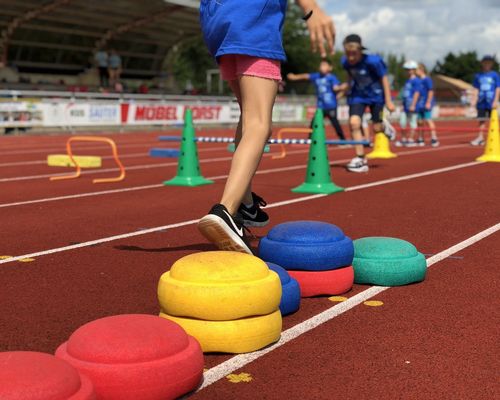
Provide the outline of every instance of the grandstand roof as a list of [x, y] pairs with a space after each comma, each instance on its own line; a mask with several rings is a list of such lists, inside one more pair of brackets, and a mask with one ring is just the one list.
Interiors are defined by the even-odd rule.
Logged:
[[150, 77], [158, 75], [168, 51], [181, 40], [199, 32], [198, 17], [198, 1], [193, 0], [23, 0], [0, 0], [0, 59], [8, 65], [17, 67], [20, 71], [43, 72], [61, 72], [77, 74], [85, 69], [93, 60], [93, 54], [101, 47], [116, 49], [122, 58], [124, 75], [131, 77]]

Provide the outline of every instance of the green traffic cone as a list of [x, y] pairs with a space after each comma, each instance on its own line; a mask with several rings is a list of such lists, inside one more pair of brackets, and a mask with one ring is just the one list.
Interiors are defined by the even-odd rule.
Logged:
[[195, 141], [195, 132], [192, 119], [192, 113], [191, 109], [187, 109], [185, 113], [180, 152], [177, 170], [177, 175], [172, 179], [164, 182], [164, 185], [179, 186], [197, 186], [214, 183], [213, 181], [206, 179], [201, 175], [200, 170], [198, 156], [197, 145]]
[[330, 194], [344, 190], [343, 188], [336, 185], [332, 182], [331, 177], [330, 167], [328, 159], [327, 148], [325, 142], [326, 138], [325, 134], [323, 118], [323, 113], [321, 109], [317, 109], [313, 122], [313, 130], [311, 140], [307, 170], [305, 182], [297, 187], [292, 189], [292, 192], [299, 193]]

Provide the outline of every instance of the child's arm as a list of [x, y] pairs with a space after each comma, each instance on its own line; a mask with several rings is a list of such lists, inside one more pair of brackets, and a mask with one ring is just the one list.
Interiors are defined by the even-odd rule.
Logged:
[[412, 102], [409, 109], [411, 112], [415, 112], [417, 103], [420, 96], [420, 94], [417, 90], [413, 95]]
[[304, 15], [312, 11], [312, 15], [306, 21], [307, 26], [310, 34], [311, 45], [314, 52], [315, 52], [319, 49], [321, 56], [326, 58], [327, 54], [324, 43], [326, 39], [328, 51], [332, 54], [334, 53], [335, 29], [332, 18], [326, 15], [318, 5], [316, 0], [297, 0], [298, 5], [302, 8]]
[[308, 73], [298, 74], [290, 73], [288, 74], [287, 75], [287, 79], [290, 81], [309, 80], [310, 80], [310, 74]]
[[495, 96], [492, 105], [492, 109], [496, 109], [498, 108], [498, 104], [500, 96], [500, 87], [497, 87], [495, 92]]
[[395, 112], [395, 107], [391, 97], [390, 84], [387, 75], [385, 75], [381, 78], [384, 93], [385, 105], [387, 109], [391, 112]]
[[434, 97], [434, 91], [432, 88], [430, 91], [429, 89], [427, 100], [425, 105], [425, 109], [428, 110], [430, 110], [431, 109], [432, 101]]

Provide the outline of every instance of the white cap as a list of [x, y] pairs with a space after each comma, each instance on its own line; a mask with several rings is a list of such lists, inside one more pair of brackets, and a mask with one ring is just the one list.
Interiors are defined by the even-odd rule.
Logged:
[[418, 67], [417, 61], [409, 60], [404, 63], [403, 68], [406, 69], [410, 70], [411, 69], [417, 69]]

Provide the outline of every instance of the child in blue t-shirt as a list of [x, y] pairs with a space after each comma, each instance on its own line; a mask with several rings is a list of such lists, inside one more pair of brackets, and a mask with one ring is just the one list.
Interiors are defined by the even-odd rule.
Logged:
[[[281, 78], [280, 63], [286, 59], [282, 43], [282, 31], [288, 0], [254, 0], [250, 1], [230, 0], [200, 0], [200, 21], [204, 39], [210, 52], [218, 62], [222, 78], [226, 80], [238, 101], [241, 113], [236, 133], [236, 148], [222, 197], [198, 223], [199, 231], [220, 249], [252, 253], [244, 231], [244, 226], [264, 226], [269, 222], [269, 216], [259, 208], [266, 205], [265, 201], [251, 191], [251, 183], [262, 156], [265, 145], [271, 132], [272, 111]], [[333, 54], [335, 32], [332, 19], [325, 14], [314, 0], [297, 0], [298, 5], [302, 8], [311, 39], [313, 51], [319, 50], [322, 57], [326, 57], [327, 51]]]
[[[341, 62], [349, 77], [349, 83], [341, 85], [341, 89], [348, 91], [349, 123], [353, 140], [364, 140], [361, 126], [362, 118], [366, 108], [370, 109], [374, 129], [376, 133], [384, 132], [383, 119], [383, 112], [384, 104], [391, 113], [395, 109], [391, 96], [386, 65], [380, 56], [373, 54], [365, 54], [360, 35], [352, 34], [346, 37], [343, 42], [345, 55]], [[345, 166], [350, 172], [365, 172], [369, 170], [367, 161], [364, 154], [364, 149], [362, 145], [355, 145], [356, 156]]]
[[[418, 111], [418, 124], [420, 125], [427, 124], [431, 134], [431, 146], [436, 147], [440, 145], [437, 137], [435, 125], [432, 116], [432, 110], [435, 104], [435, 101], [432, 78], [427, 75], [427, 69], [423, 63], [419, 63], [416, 72], [417, 76], [420, 80], [421, 85], [421, 89], [417, 107]], [[423, 137], [423, 130], [420, 130], [417, 144], [422, 146], [426, 144]]]
[[476, 74], [474, 78], [473, 85], [475, 89], [471, 105], [477, 109], [477, 115], [479, 119], [479, 130], [477, 138], [470, 142], [471, 145], [478, 146], [484, 145], [484, 136], [483, 132], [486, 124], [486, 120], [490, 117], [491, 110], [497, 108], [500, 94], [500, 78], [498, 73], [492, 70], [495, 61], [494, 57], [487, 55], [481, 61], [482, 72]]
[[[421, 89], [421, 80], [417, 77], [416, 72], [418, 65], [415, 61], [410, 60], [404, 63], [403, 68], [408, 72], [408, 78], [402, 90], [403, 111], [400, 116], [400, 125], [402, 129], [402, 141], [395, 144], [398, 146], [414, 146], [415, 144], [414, 139], [415, 131], [417, 127], [417, 120], [420, 109], [418, 108]], [[409, 135], [406, 129], [409, 121], [410, 130]]]
[[317, 97], [317, 108], [323, 110], [324, 116], [328, 117], [340, 140], [345, 140], [345, 136], [337, 117], [337, 93], [340, 92], [340, 85], [341, 83], [336, 76], [332, 72], [333, 68], [331, 64], [328, 60], [321, 60], [319, 67], [319, 72], [298, 74], [290, 73], [287, 76], [288, 80], [292, 81], [305, 80], [311, 81], [315, 86]]

